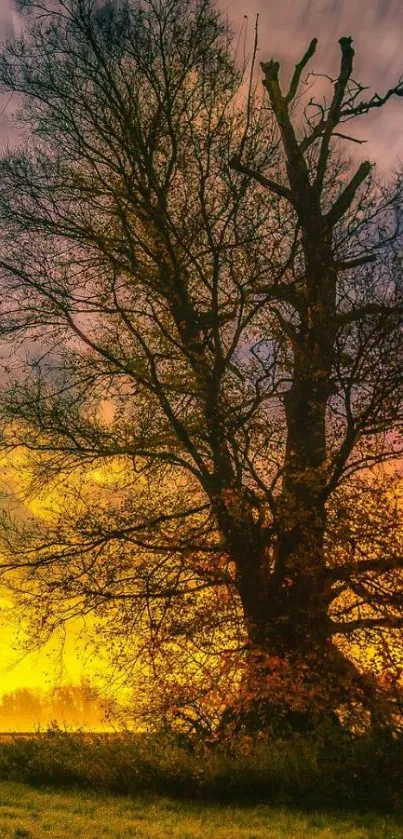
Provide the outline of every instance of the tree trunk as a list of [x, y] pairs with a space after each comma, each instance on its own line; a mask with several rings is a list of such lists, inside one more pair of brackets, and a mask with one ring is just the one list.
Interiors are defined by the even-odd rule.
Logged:
[[326, 477], [326, 411], [333, 356], [332, 322], [335, 309], [335, 276], [330, 243], [321, 231], [315, 231], [305, 243], [307, 271], [306, 283], [309, 301], [295, 342], [292, 385], [284, 400], [287, 431], [282, 490], [275, 513], [276, 538], [273, 569], [269, 575], [266, 546], [251, 538], [250, 528], [236, 534], [232, 547], [238, 572], [238, 583], [249, 641], [249, 664], [244, 686], [244, 716], [268, 718], [274, 712], [305, 725], [318, 716], [332, 716], [341, 699], [346, 682], [356, 679], [358, 672], [333, 644], [329, 632], [328, 608], [331, 597], [326, 571], [325, 542], [326, 518], [325, 497]]

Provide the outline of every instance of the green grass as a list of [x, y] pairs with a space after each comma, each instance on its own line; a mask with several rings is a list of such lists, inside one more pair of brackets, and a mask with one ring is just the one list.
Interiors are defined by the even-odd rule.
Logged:
[[307, 813], [264, 805], [249, 807], [174, 801], [164, 797], [116, 797], [88, 792], [67, 792], [39, 790], [17, 783], [1, 782], [0, 787], [0, 839], [135, 839], [244, 839], [356, 839], [403, 839], [403, 822], [396, 817], [365, 814], [350, 815], [316, 811]]

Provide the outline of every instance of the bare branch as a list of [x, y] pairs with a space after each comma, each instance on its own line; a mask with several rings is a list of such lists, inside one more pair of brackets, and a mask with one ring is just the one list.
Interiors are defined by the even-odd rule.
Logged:
[[340, 118], [342, 120], [348, 119], [367, 114], [370, 110], [383, 107], [392, 96], [403, 97], [403, 80], [401, 80], [395, 87], [391, 88], [382, 96], [376, 93], [368, 100], [349, 107], [348, 106], [341, 111]]
[[398, 315], [403, 313], [403, 307], [383, 305], [378, 303], [370, 303], [365, 305], [354, 308], [349, 311], [338, 313], [335, 317], [335, 325], [339, 328], [343, 327], [351, 323], [355, 323], [364, 321], [366, 317], [379, 315], [379, 316], [396, 318]]
[[353, 66], [354, 51], [352, 47], [352, 39], [349, 37], [342, 37], [339, 41], [342, 55], [341, 58], [340, 73], [335, 85], [333, 98], [329, 107], [324, 127], [315, 180], [315, 186], [318, 192], [322, 190], [329, 152], [331, 138], [336, 127], [340, 120], [340, 116], [344, 95], [352, 72]]
[[371, 264], [377, 261], [377, 258], [375, 254], [366, 254], [364, 255], [353, 259], [340, 261], [335, 263], [335, 266], [338, 271], [344, 271], [353, 269], [367, 264]]
[[298, 90], [299, 85], [302, 73], [308, 63], [315, 53], [318, 41], [318, 38], [313, 38], [307, 50], [299, 63], [296, 64], [293, 76], [290, 85], [289, 90], [285, 98], [287, 104], [291, 103], [295, 97]]
[[372, 164], [368, 161], [361, 163], [357, 171], [347, 186], [340, 195], [331, 209], [324, 217], [326, 225], [330, 228], [334, 227], [341, 218], [343, 217], [350, 207], [359, 188], [363, 182], [368, 176], [372, 168]]
[[338, 131], [333, 131], [333, 136], [336, 137], [361, 145], [362, 145], [368, 142], [367, 140], [364, 140], [353, 137], [349, 135], [347, 135]]
[[291, 203], [293, 203], [292, 195], [290, 190], [282, 185], [270, 179], [246, 165], [241, 163], [240, 159], [237, 157], [232, 157], [229, 162], [230, 167], [239, 173], [245, 175], [254, 180], [280, 197], [287, 199]]

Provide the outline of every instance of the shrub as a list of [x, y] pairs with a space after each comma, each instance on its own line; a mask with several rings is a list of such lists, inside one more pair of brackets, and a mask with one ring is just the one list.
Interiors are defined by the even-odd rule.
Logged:
[[54, 728], [34, 737], [14, 738], [0, 743], [0, 778], [22, 781], [37, 785], [89, 788], [128, 794], [150, 792], [175, 796], [212, 798], [222, 800], [258, 799], [291, 805], [376, 807], [382, 810], [403, 809], [403, 738], [384, 735], [347, 736], [344, 732], [330, 737], [319, 731], [313, 736], [294, 734], [284, 738], [269, 736], [262, 738], [240, 737], [230, 743], [210, 743], [179, 740], [173, 736], [124, 733], [112, 735], [70, 733]]

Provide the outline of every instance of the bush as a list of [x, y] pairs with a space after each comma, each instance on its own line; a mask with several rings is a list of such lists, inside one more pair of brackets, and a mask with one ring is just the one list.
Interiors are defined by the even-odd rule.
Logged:
[[123, 734], [107, 735], [80, 733], [68, 733], [54, 728], [35, 737], [13, 738], [0, 744], [0, 778], [47, 786], [91, 788], [126, 794], [149, 792], [175, 796], [212, 798], [224, 801], [251, 798], [291, 805], [322, 806], [375, 807], [382, 810], [403, 809], [403, 737], [365, 735], [353, 738], [342, 733], [330, 737], [319, 732], [314, 736], [295, 734], [282, 739], [271, 737], [256, 739], [241, 737], [229, 743], [215, 744], [179, 740], [173, 736]]

